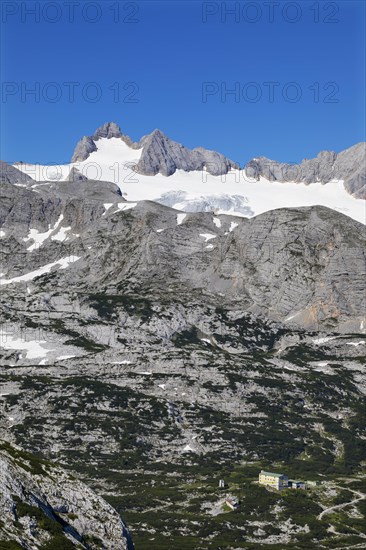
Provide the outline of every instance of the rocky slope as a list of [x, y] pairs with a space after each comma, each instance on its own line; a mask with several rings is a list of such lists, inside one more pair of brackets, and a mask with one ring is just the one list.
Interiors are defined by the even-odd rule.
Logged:
[[[140, 159], [136, 163], [134, 170], [143, 175], [153, 176], [159, 173], [165, 176], [170, 176], [178, 170], [183, 170], [187, 172], [204, 170], [213, 175], [218, 176], [226, 173], [232, 169], [239, 169], [239, 165], [228, 159], [219, 153], [207, 150], [201, 147], [191, 150], [165, 136], [159, 129], [145, 136], [138, 142], [134, 142], [127, 136], [123, 134], [116, 123], [110, 122], [98, 128], [92, 136], [85, 136], [78, 142], [72, 158], [73, 163], [80, 162], [86, 160], [92, 152], [97, 151], [96, 142], [102, 138], [121, 138], [131, 149], [142, 150]], [[343, 180], [346, 190], [352, 195], [360, 199], [366, 199], [366, 144], [361, 142], [339, 153], [332, 151], [322, 151], [313, 159], [305, 159], [298, 165], [283, 163], [263, 157], [255, 158], [248, 162], [244, 169], [246, 177], [258, 179], [262, 177], [269, 181], [290, 182], [294, 181], [309, 184], [320, 181], [325, 185], [332, 180]]]
[[219, 153], [202, 148], [191, 150], [172, 140], [159, 130], [155, 130], [150, 134], [145, 136], [137, 143], [133, 142], [129, 137], [122, 134], [120, 129], [114, 122], [104, 124], [91, 136], [84, 136], [78, 143], [72, 157], [72, 162], [78, 162], [86, 160], [92, 152], [97, 150], [95, 142], [102, 138], [121, 138], [131, 149], [142, 149], [141, 156], [135, 167], [135, 172], [145, 175], [153, 176], [159, 173], [165, 176], [170, 176], [178, 170], [193, 171], [206, 169], [208, 173], [215, 175], [226, 174], [231, 168], [239, 168], [239, 166]]
[[133, 548], [129, 533], [115, 510], [83, 484], [59, 468], [16, 447], [0, 441], [0, 508], [1, 512], [0, 529], [0, 546], [30, 550], [55, 550], [59, 548], [70, 550], [74, 548], [120, 550]]
[[[62, 465], [114, 507], [127, 522], [138, 549], [189, 550], [259, 548], [333, 548], [364, 544], [361, 501], [319, 519], [322, 509], [354, 498], [352, 491], [364, 492], [362, 470], [366, 455], [364, 432], [365, 360], [365, 226], [333, 210], [319, 206], [273, 210], [250, 219], [209, 212], [185, 213], [150, 201], [127, 202], [116, 184], [89, 180], [56, 181], [20, 183], [16, 174], [1, 184], [0, 219], [1, 283], [0, 302], [0, 438]], [[9, 519], [0, 538], [17, 541], [28, 549], [57, 550], [51, 535], [75, 546], [79, 534], [85, 547], [113, 544], [119, 519], [104, 502], [60, 470], [44, 463], [29, 471], [23, 468], [35, 460], [4, 444], [1, 452], [4, 483], [11, 487], [2, 506]], [[286, 471], [295, 478], [325, 480], [325, 490], [276, 495], [254, 485], [260, 468]], [[240, 509], [227, 513], [222, 508], [223, 495], [217, 480], [224, 479], [241, 501]], [[13, 525], [10, 506], [20, 511]], [[102, 140], [116, 129], [104, 128]], [[111, 523], [104, 523], [105, 513], [111, 514]], [[90, 501], [101, 508], [90, 510]]]
[[344, 185], [347, 191], [352, 195], [360, 199], [366, 199], [366, 142], [361, 142], [343, 151], [338, 154], [333, 151], [322, 151], [313, 159], [304, 159], [299, 165], [294, 165], [278, 162], [264, 157], [260, 157], [252, 160], [246, 165], [245, 170], [248, 177], [252, 177], [258, 179], [262, 176], [271, 181], [278, 181], [282, 182], [295, 181], [310, 184], [319, 181], [325, 184], [334, 179], [339, 179], [344, 180]]
[[358, 331], [363, 326], [365, 307], [365, 227], [334, 211], [321, 207], [274, 210], [249, 220], [210, 213], [187, 214], [150, 202], [131, 203], [124, 201], [116, 185], [90, 181], [45, 183], [26, 188], [2, 183], [2, 200], [0, 208], [0, 222], [2, 227], [3, 287], [38, 276], [36, 271], [72, 254], [73, 258], [67, 269], [52, 271], [48, 278], [61, 289], [69, 286], [95, 292], [103, 285], [122, 285], [133, 292], [139, 286], [151, 293], [162, 292], [167, 288], [180, 288], [182, 293], [206, 293], [208, 301], [214, 304], [219, 300], [229, 307], [242, 309], [275, 321], [290, 323], [306, 329], [329, 329], [344, 332]]

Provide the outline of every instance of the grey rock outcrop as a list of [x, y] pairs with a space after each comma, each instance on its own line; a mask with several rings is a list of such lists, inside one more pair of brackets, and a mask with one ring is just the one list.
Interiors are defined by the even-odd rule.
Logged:
[[92, 138], [88, 136], [84, 136], [77, 144], [74, 153], [72, 157], [71, 162], [81, 162], [87, 159], [91, 153], [97, 150], [97, 148]]
[[366, 199], [366, 143], [362, 142], [351, 147], [343, 151], [338, 154], [333, 151], [322, 151], [313, 159], [304, 159], [299, 165], [278, 162], [264, 157], [260, 157], [252, 160], [246, 165], [245, 170], [246, 175], [250, 178], [258, 179], [262, 176], [271, 181], [275, 181], [286, 182], [291, 181], [302, 182], [306, 184], [317, 182], [325, 184], [334, 179], [340, 179], [344, 180], [344, 185], [347, 191], [357, 198]]
[[0, 183], [11, 183], [9, 184], [19, 183], [23, 184], [34, 183], [34, 181], [31, 177], [15, 167], [3, 161], [0, 161]]
[[77, 168], [73, 167], [70, 171], [70, 172], [67, 178], [67, 181], [73, 181], [71, 182], [80, 181], [86, 181], [88, 178], [81, 173]]
[[[127, 529], [115, 510], [85, 485], [62, 470], [5, 442], [0, 442], [0, 508], [2, 520], [0, 524], [0, 539], [19, 544], [20, 548], [36, 550], [43, 548], [46, 542], [49, 548], [56, 548], [63, 544], [68, 548], [74, 543], [76, 548], [115, 550], [126, 550], [133, 547]], [[16, 527], [21, 525], [21, 531]]]
[[[33, 246], [36, 253], [43, 258], [43, 247], [39, 248], [34, 239], [28, 236], [31, 228], [45, 240], [49, 239], [53, 246], [54, 252], [49, 251], [48, 260], [56, 259], [59, 252], [57, 248], [58, 238], [52, 240], [63, 228], [68, 230], [61, 240], [71, 241], [88, 227], [98, 222], [105, 212], [105, 204], [117, 204], [125, 201], [119, 188], [114, 183], [88, 180], [75, 182], [68, 181], [58, 182], [45, 182], [37, 185], [37, 192], [29, 188], [15, 186], [7, 183], [0, 184], [0, 226], [6, 237], [2, 244], [2, 261], [9, 266], [19, 264], [20, 259], [29, 255], [28, 248]], [[22, 243], [22, 247], [18, 249], [16, 242]]]
[[354, 196], [361, 199], [366, 199], [366, 142], [362, 142], [338, 154], [335, 163], [335, 169], [336, 173], [339, 173], [341, 178], [344, 179], [344, 185], [348, 192]]
[[[355, 474], [357, 482], [364, 457], [362, 407], [366, 390], [363, 353], [366, 341], [364, 317], [365, 276], [365, 228], [348, 217], [323, 207], [280, 209], [248, 219], [209, 212], [181, 212], [154, 202], [125, 202], [115, 185], [93, 181], [55, 181], [28, 187], [2, 183], [0, 206], [1, 290], [0, 294], [1, 346], [0, 436], [46, 459], [62, 463], [77, 479], [70, 479], [62, 470], [5, 449], [6, 458], [0, 447], [0, 511], [5, 521], [0, 523], [0, 548], [3, 540], [18, 542], [27, 550], [52, 550], [87, 540], [88, 549], [124, 550], [129, 538], [116, 513], [103, 501], [107, 500], [128, 523], [137, 545], [142, 541], [154, 548], [190, 545], [193, 535], [201, 549], [212, 545], [217, 526], [202, 507], [204, 500], [212, 502], [213, 476], [237, 464], [253, 473], [246, 486], [251, 511], [255, 464], [285, 459], [297, 465], [306, 452], [315, 457], [323, 446], [329, 450], [329, 435], [345, 447], [346, 457], [355, 454]], [[324, 461], [317, 461], [322, 474], [341, 471], [337, 444]], [[230, 526], [230, 544], [243, 545], [242, 523]], [[256, 521], [268, 522], [268, 506], [254, 515]], [[186, 510], [194, 510], [195, 522], [187, 522]], [[59, 538], [41, 527], [51, 523]], [[216, 535], [215, 546], [222, 547], [222, 531]], [[349, 482], [350, 470], [345, 460], [343, 469]], [[102, 497], [92, 495], [80, 479]], [[185, 199], [179, 194], [166, 200]]]
[[146, 175], [156, 175], [158, 172], [165, 176], [171, 176], [176, 170], [193, 171], [206, 169], [210, 174], [215, 175], [225, 174], [232, 168], [239, 168], [239, 166], [219, 153], [202, 148], [198, 148], [191, 150], [174, 141], [169, 138], [159, 130], [155, 130], [150, 134], [144, 137], [139, 141], [142, 148], [142, 155], [136, 167], [136, 172]]
[[97, 150], [96, 142], [102, 138], [120, 138], [130, 149], [142, 149], [142, 153], [139, 161], [136, 165], [136, 172], [145, 175], [155, 175], [159, 173], [165, 176], [170, 176], [177, 170], [192, 171], [205, 169], [212, 175], [226, 174], [231, 168], [239, 168], [239, 165], [230, 160], [223, 155], [200, 147], [192, 150], [188, 149], [179, 143], [172, 140], [159, 130], [155, 130], [142, 138], [139, 142], [133, 142], [129, 136], [123, 134], [117, 124], [113, 122], [109, 122], [97, 129], [92, 136], [82, 138], [77, 145], [71, 161], [76, 162], [86, 160], [91, 153]]
[[117, 138], [121, 138], [122, 134], [120, 128], [116, 123], [112, 122], [109, 122], [102, 125], [102, 126], [97, 129], [91, 137], [93, 140], [97, 140], [101, 138], [105, 138], [109, 139], [114, 137]]
[[[83, 181], [79, 182], [53, 182], [37, 186], [37, 191], [4, 185], [0, 213], [0, 223], [4, 230], [3, 254], [8, 266], [7, 279], [20, 274], [17, 256], [22, 250], [24, 255], [23, 268], [25, 273], [58, 260], [64, 252], [63, 242], [74, 245], [76, 255], [82, 259], [57, 275], [60, 288], [82, 285], [86, 289], [96, 291], [103, 281], [110, 280], [117, 284], [146, 286], [159, 294], [168, 285], [176, 286], [189, 294], [195, 289], [209, 294], [212, 304], [219, 298], [229, 306], [239, 303], [242, 309], [278, 322], [290, 322], [307, 329], [322, 327], [342, 332], [359, 329], [365, 311], [365, 229], [363, 225], [326, 207], [310, 207], [274, 210], [249, 219], [215, 215], [211, 212], [181, 213], [153, 202], [128, 203], [121, 197], [119, 189], [113, 184]], [[46, 236], [37, 256], [31, 254], [34, 229]], [[88, 248], [98, 249], [97, 258]]]

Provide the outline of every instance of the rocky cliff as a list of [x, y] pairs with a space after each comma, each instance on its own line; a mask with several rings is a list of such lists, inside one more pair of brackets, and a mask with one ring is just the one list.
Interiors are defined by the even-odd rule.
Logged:
[[153, 176], [159, 173], [165, 176], [170, 176], [178, 170], [183, 170], [187, 172], [206, 169], [211, 175], [218, 175], [225, 174], [233, 168], [239, 168], [239, 166], [219, 153], [202, 148], [198, 148], [191, 150], [172, 140], [159, 130], [155, 130], [151, 133], [141, 138], [139, 142], [134, 142], [127, 136], [122, 134], [121, 130], [114, 122], [105, 124], [96, 130], [93, 136], [85, 136], [78, 143], [72, 157], [72, 162], [80, 162], [86, 160], [92, 152], [97, 150], [96, 142], [102, 138], [121, 138], [131, 149], [142, 149], [141, 156], [135, 168], [136, 172], [145, 175]]
[[310, 207], [274, 210], [248, 220], [209, 213], [182, 213], [152, 202], [127, 203], [114, 184], [88, 181], [39, 184], [35, 189], [2, 184], [0, 219], [2, 227], [3, 285], [8, 286], [13, 278], [27, 278], [27, 273], [41, 269], [66, 257], [70, 249], [77, 261], [69, 264], [67, 269], [52, 271], [52, 283], [61, 289], [71, 287], [96, 290], [106, 282], [116, 285], [122, 283], [132, 289], [140, 285], [158, 294], [171, 285], [180, 286], [182, 292], [206, 292], [213, 305], [219, 298], [228, 306], [237, 307], [278, 322], [291, 322], [303, 328], [328, 328], [341, 331], [357, 330], [363, 321], [365, 306], [365, 229], [363, 225], [339, 213], [323, 207]]
[[[320, 541], [329, 548], [363, 543], [361, 500], [319, 521], [322, 507], [339, 498], [354, 499], [353, 491], [363, 491], [362, 466], [366, 458], [364, 435], [364, 398], [366, 391], [364, 360], [365, 228], [359, 223], [326, 207], [280, 208], [249, 219], [208, 212], [182, 212], [150, 201], [126, 202], [115, 184], [88, 180], [19, 183], [1, 183], [0, 219], [1, 283], [0, 302], [0, 438], [31, 452], [34, 458], [5, 443], [0, 447], [0, 483], [4, 497], [0, 504], [5, 521], [0, 524], [0, 547], [49, 550], [64, 548], [125, 548], [129, 537], [112, 506], [129, 525], [137, 548], [193, 548], [261, 546], [319, 548]], [[331, 489], [278, 495], [254, 484], [261, 468], [285, 471], [297, 479], [337, 480]], [[241, 508], [231, 513], [221, 509], [218, 479], [231, 483], [230, 490], [240, 492]], [[62, 470], [34, 457], [55, 461], [74, 474], [75, 480]]]
[[318, 154], [316, 158], [310, 159], [305, 159], [299, 164], [293, 164], [281, 163], [264, 157], [260, 157], [252, 160], [246, 165], [245, 172], [248, 177], [257, 179], [261, 176], [271, 181], [277, 181], [284, 182], [293, 181], [302, 182], [308, 184], [320, 181], [325, 184], [334, 179], [343, 180], [345, 187], [349, 193], [358, 198], [362, 199], [366, 199], [366, 142], [361, 142], [343, 151], [338, 154], [333, 151], [323, 151]]
[[132, 543], [127, 529], [114, 509], [85, 485], [61, 469], [4, 441], [0, 441], [0, 547], [33, 550], [55, 550], [59, 548], [70, 550], [74, 548], [116, 550], [126, 550], [132, 548]]

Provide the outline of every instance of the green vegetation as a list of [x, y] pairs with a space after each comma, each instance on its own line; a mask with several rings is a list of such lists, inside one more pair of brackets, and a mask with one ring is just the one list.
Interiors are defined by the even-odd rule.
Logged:
[[139, 317], [143, 323], [152, 316], [153, 312], [150, 301], [139, 296], [124, 294], [112, 295], [99, 293], [101, 294], [89, 294], [90, 305], [97, 311], [99, 316], [107, 320], [112, 320], [115, 318], [118, 308], [122, 308], [130, 314]]
[[19, 545], [16, 541], [10, 541], [0, 540], [0, 550], [23, 550], [23, 547]]
[[52, 465], [50, 462], [44, 459], [24, 451], [16, 448], [5, 441], [0, 441], [0, 451], [4, 451], [9, 454], [12, 458], [15, 464], [24, 470], [28, 471], [34, 475], [47, 475], [47, 471], [43, 467]]

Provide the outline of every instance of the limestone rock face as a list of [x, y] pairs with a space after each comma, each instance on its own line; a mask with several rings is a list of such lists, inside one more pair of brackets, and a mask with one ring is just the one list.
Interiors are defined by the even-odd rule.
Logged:
[[101, 138], [105, 138], [109, 139], [113, 137], [118, 138], [122, 137], [122, 134], [120, 128], [116, 123], [112, 122], [109, 122], [104, 124], [95, 131], [92, 137], [93, 140], [97, 140]]
[[260, 157], [252, 160], [246, 165], [245, 172], [248, 177], [258, 179], [262, 176], [271, 181], [278, 181], [283, 182], [292, 181], [303, 182], [307, 184], [319, 181], [325, 184], [334, 179], [343, 179], [345, 187], [349, 193], [358, 198], [366, 199], [366, 143], [362, 142], [355, 145], [343, 151], [338, 154], [333, 151], [322, 151], [313, 159], [305, 159], [298, 165], [292, 165], [285, 163], [281, 163], [264, 157]]
[[[49, 464], [5, 442], [0, 442], [0, 508], [2, 521], [0, 525], [0, 540], [18, 542], [20, 548], [36, 550], [43, 548], [46, 542], [50, 547], [56, 548], [63, 544], [69, 543], [69, 547], [94, 549], [101, 548], [108, 550], [127, 550], [133, 548], [131, 538], [126, 527], [115, 510], [83, 483], [72, 477], [60, 468]], [[17, 529], [16, 522], [21, 526], [21, 530]]]
[[72, 182], [79, 181], [86, 181], [88, 178], [81, 173], [77, 168], [73, 167], [70, 171], [70, 172], [67, 179], [69, 181], [74, 181]]
[[25, 184], [35, 182], [30, 176], [19, 170], [15, 167], [3, 161], [0, 161], [0, 183], [9, 183], [13, 184], [16, 183], [20, 183]]
[[[57, 247], [62, 241], [71, 242], [73, 233], [78, 235], [88, 227], [98, 222], [105, 211], [104, 204], [112, 204], [125, 202], [118, 187], [114, 183], [88, 180], [73, 182], [45, 182], [37, 186], [37, 191], [4, 183], [0, 187], [0, 226], [6, 236], [2, 240], [2, 251], [7, 250], [10, 255], [2, 258], [3, 262], [8, 261], [10, 266], [14, 262], [19, 262], [20, 256], [12, 256], [11, 252], [23, 250], [25, 257], [31, 259], [31, 252], [37, 251], [43, 255], [43, 242], [49, 239], [54, 248], [55, 252], [49, 251], [49, 258], [57, 254]], [[67, 229], [67, 233], [62, 233], [63, 229]]]
[[74, 153], [72, 157], [71, 162], [81, 162], [87, 159], [91, 153], [97, 150], [97, 148], [92, 138], [88, 136], [84, 136], [77, 144]]
[[239, 168], [239, 166], [219, 153], [202, 148], [198, 148], [191, 150], [165, 136], [160, 130], [156, 130], [141, 139], [140, 144], [143, 150], [141, 157], [137, 165], [136, 172], [146, 175], [156, 175], [158, 172], [165, 176], [170, 176], [177, 170], [192, 171], [206, 169], [210, 174], [215, 175], [225, 174], [232, 168]]
[[224, 215], [216, 216], [210, 212], [180, 213], [171, 208], [148, 201], [129, 203], [123, 199], [117, 185], [93, 181], [43, 183], [34, 190], [3, 183], [0, 217], [3, 232], [2, 249], [8, 271], [6, 279], [20, 275], [17, 254], [23, 253], [23, 273], [59, 260], [70, 245], [80, 260], [66, 269], [54, 272], [60, 291], [74, 286], [96, 291], [101, 283], [108, 280], [131, 288], [137, 285], [149, 289], [158, 298], [168, 284], [189, 293], [196, 289], [206, 292], [212, 305], [219, 299], [229, 307], [239, 304], [242, 309], [278, 322], [290, 321], [306, 329], [322, 327], [343, 332], [359, 329], [365, 310], [365, 229], [363, 225], [326, 207], [309, 207], [273, 210], [248, 220]]
[[165, 176], [170, 176], [177, 170], [191, 171], [206, 169], [210, 174], [217, 175], [226, 174], [231, 168], [239, 168], [239, 165], [228, 159], [222, 154], [202, 148], [198, 148], [191, 150], [172, 140], [159, 130], [155, 130], [142, 138], [139, 142], [135, 142], [128, 136], [123, 134], [117, 124], [113, 122], [109, 122], [97, 129], [92, 136], [82, 138], [77, 145], [72, 158], [72, 162], [80, 162], [87, 159], [90, 153], [97, 150], [96, 142], [100, 139], [120, 138], [130, 149], [142, 149], [141, 157], [136, 167], [136, 171], [141, 174], [154, 176], [159, 173]]

